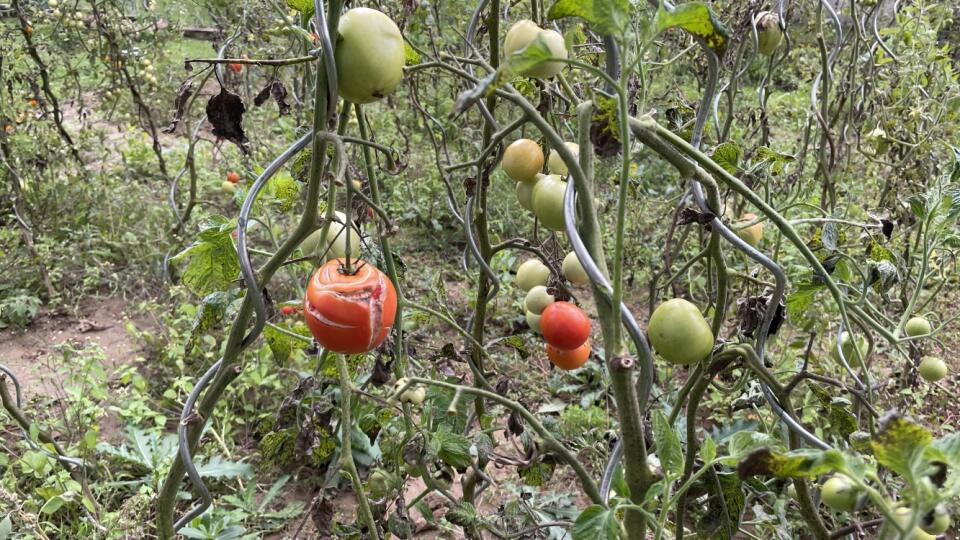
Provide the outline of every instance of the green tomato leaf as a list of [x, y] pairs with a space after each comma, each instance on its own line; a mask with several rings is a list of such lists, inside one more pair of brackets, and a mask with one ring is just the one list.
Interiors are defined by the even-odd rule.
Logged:
[[776, 176], [782, 174], [787, 165], [796, 161], [796, 157], [792, 155], [777, 152], [765, 146], [761, 146], [756, 150], [754, 166], [769, 166], [771, 173]]
[[741, 148], [737, 144], [730, 142], [726, 142], [717, 146], [713, 151], [711, 155], [711, 159], [731, 174], [735, 175], [739, 169], [739, 163], [743, 155]]
[[229, 292], [219, 291], [205, 296], [197, 310], [191, 326], [190, 334], [184, 347], [186, 351], [192, 350], [196, 345], [198, 341], [204, 334], [218, 323], [223, 320], [229, 305], [237, 296]]
[[617, 518], [615, 510], [598, 505], [592, 505], [582, 511], [575, 521], [572, 531], [572, 540], [618, 540], [621, 536], [621, 526]]
[[41, 507], [40, 511], [42, 514], [49, 515], [54, 513], [66, 504], [66, 502], [64, 498], [60, 496], [57, 496], [50, 499]]
[[831, 471], [845, 463], [843, 455], [836, 451], [824, 451], [809, 449], [803, 449], [785, 453], [776, 452], [768, 448], [764, 448], [755, 451], [750, 454], [738, 464], [738, 473], [742, 479], [758, 475], [769, 476], [780, 478], [807, 477], [816, 476]]
[[630, 18], [630, 6], [628, 1], [624, 0], [557, 0], [549, 10], [547, 14], [548, 19], [553, 20], [569, 17], [579, 17], [589, 22], [595, 31], [601, 34], [608, 35], [622, 36]]
[[460, 469], [467, 467], [472, 463], [470, 453], [470, 441], [465, 437], [457, 433], [452, 432], [448, 425], [441, 425], [439, 429], [434, 432], [430, 442], [429, 447], [436, 457], [452, 467]]
[[[282, 365], [289, 359], [290, 355], [294, 350], [306, 348], [310, 343], [309, 339], [298, 339], [276, 328], [269, 326], [265, 326], [263, 333], [264, 337], [277, 363]], [[296, 334], [309, 338], [310, 334], [297, 331], [303, 329], [299, 325], [290, 327], [283, 325], [277, 325], [282, 328]]]
[[672, 478], [677, 478], [683, 473], [684, 459], [678, 434], [664, 414], [657, 409], [653, 414], [652, 424], [656, 446], [656, 451], [664, 471]]
[[691, 34], [705, 40], [708, 47], [721, 57], [729, 41], [729, 30], [717, 17], [709, 5], [699, 2], [690, 2], [675, 7], [672, 11], [667, 11], [661, 2], [654, 20], [654, 25], [658, 33], [670, 28], [679, 27]]
[[312, 0], [285, 0], [288, 7], [295, 10], [308, 17], [312, 16], [314, 12], [314, 4]]
[[871, 442], [874, 455], [878, 462], [909, 480], [915, 476], [925, 449], [932, 443], [933, 439], [931, 432], [918, 424], [896, 415], [885, 419], [880, 430]]
[[281, 172], [269, 180], [267, 187], [267, 191], [276, 201], [280, 211], [283, 212], [289, 211], [300, 199], [300, 186], [289, 173]]
[[477, 515], [475, 507], [471, 503], [461, 502], [447, 512], [444, 516], [446, 520], [455, 525], [458, 525], [462, 527], [470, 527], [477, 523], [479, 519]]
[[231, 236], [232, 231], [236, 228], [236, 223], [221, 216], [213, 216], [201, 225], [202, 229], [198, 236], [198, 240], [171, 259], [171, 264], [183, 264], [181, 280], [188, 290], [199, 296], [205, 296], [213, 292], [228, 290], [233, 280], [237, 278], [240, 269], [238, 255]]
[[[745, 498], [742, 487], [743, 481], [733, 472], [716, 473], [717, 483], [706, 477], [701, 481], [708, 494], [708, 506], [705, 515], [697, 523], [698, 536], [705, 538], [731, 540], [737, 532], [745, 504]], [[725, 506], [721, 504], [722, 500]]]

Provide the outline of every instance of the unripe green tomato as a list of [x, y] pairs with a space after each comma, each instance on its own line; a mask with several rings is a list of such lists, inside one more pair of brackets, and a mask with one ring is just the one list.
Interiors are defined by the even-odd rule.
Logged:
[[538, 259], [529, 259], [520, 265], [517, 271], [516, 280], [516, 284], [524, 291], [529, 291], [534, 287], [540, 285], [546, 285], [550, 275], [550, 269]]
[[541, 28], [531, 20], [527, 19], [516, 21], [509, 29], [504, 40], [504, 53], [506, 57], [525, 48], [529, 43], [533, 41], [540, 32]]
[[[762, 221], [751, 226], [737, 230], [736, 232], [738, 236], [753, 247], [757, 247], [762, 239], [764, 226]], [[750, 213], [742, 215], [737, 224], [745, 225], [757, 219], [757, 215]]]
[[[560, 175], [565, 178], [568, 174], [569, 170], [567, 166], [556, 149], [551, 149], [548, 160], [548, 169], [550, 173]], [[573, 153], [576, 158], [579, 154], [579, 145], [572, 142], [565, 142], [564, 145]]]
[[505, 173], [515, 181], [535, 183], [544, 165], [544, 158], [542, 150], [538, 143], [530, 139], [518, 139], [511, 143], [504, 151], [501, 166]]
[[537, 333], [541, 333], [540, 326], [540, 322], [541, 316], [528, 311], [525, 314], [527, 324], [533, 332]]
[[533, 189], [532, 200], [534, 214], [546, 228], [555, 231], [565, 231], [563, 208], [563, 200], [567, 185], [558, 175], [548, 175], [540, 180]]
[[685, 365], [697, 362], [708, 356], [713, 349], [714, 337], [710, 327], [697, 307], [684, 299], [674, 298], [659, 305], [652, 314], [648, 328], [649, 341], [658, 354], [670, 363]]
[[575, 285], [583, 285], [589, 283], [589, 277], [587, 273], [575, 252], [571, 251], [564, 257], [562, 265], [562, 272], [565, 278], [571, 283]]
[[924, 317], [916, 316], [918, 317], [913, 317], [908, 320], [904, 328], [907, 335], [913, 337], [929, 334], [932, 330], [931, 324]]
[[[908, 527], [912, 518], [913, 512], [910, 507], [902, 506], [894, 509], [894, 520], [902, 529]], [[904, 540], [935, 540], [936, 536], [929, 534], [919, 527], [915, 527], [912, 531], [909, 531], [901, 537]]]
[[856, 504], [858, 493], [856, 489], [846, 477], [839, 475], [834, 475], [827, 480], [821, 487], [821, 499], [823, 503], [830, 508], [842, 512], [848, 512], [853, 510]]
[[[856, 346], [860, 351], [861, 356], [865, 357], [868, 350], [868, 345], [865, 337], [859, 336], [852, 338], [848, 332], [843, 332], [840, 338], [843, 355], [848, 364], [855, 363], [857, 359], [854, 341]], [[830, 347], [831, 355], [836, 362], [841, 363], [841, 359], [835, 342], [831, 342]]]
[[374, 499], [381, 499], [387, 496], [391, 490], [394, 479], [393, 475], [386, 471], [376, 468], [371, 471], [367, 480], [367, 485], [369, 493]]
[[926, 533], [932, 535], [938, 535], [947, 531], [950, 527], [952, 523], [951, 517], [943, 503], [935, 505], [934, 509], [920, 520], [920, 528]]
[[524, 307], [528, 313], [532, 313], [539, 316], [544, 310], [548, 306], [554, 302], [554, 297], [548, 292], [546, 287], [541, 284], [530, 289], [527, 293], [524, 302]]
[[392, 93], [402, 80], [405, 60], [405, 50], [403, 38], [397, 25], [384, 13], [370, 8], [352, 8], [341, 16], [338, 25], [338, 38], [335, 50], [339, 92], [344, 98], [354, 103], [363, 104], [374, 102]]
[[931, 356], [927, 356], [922, 359], [918, 367], [918, 372], [923, 379], [929, 382], [935, 382], [941, 380], [947, 376], [949, 370], [945, 361], [940, 358]]
[[234, 184], [228, 181], [223, 181], [221, 185], [221, 189], [225, 192], [228, 193], [234, 193], [236, 189]]
[[765, 56], [772, 56], [774, 52], [778, 47], [782, 40], [782, 31], [779, 25], [779, 16], [775, 13], [764, 11], [757, 13], [756, 19], [756, 23], [758, 38], [758, 51]]
[[[334, 220], [329, 224], [326, 237], [327, 241], [321, 241], [323, 234], [323, 227], [318, 228], [301, 243], [301, 249], [307, 256], [319, 256], [326, 252], [326, 258], [342, 258], [346, 255], [347, 232], [344, 232], [346, 228], [344, 224], [347, 220], [346, 214], [336, 211]], [[354, 226], [350, 226], [349, 230], [351, 250], [352, 255], [360, 253], [361, 247], [361, 236]], [[328, 244], [331, 248], [327, 251]]]
[[[511, 55], [524, 49], [539, 36], [542, 38], [551, 54], [554, 58], [567, 59], [567, 52], [563, 36], [556, 31], [542, 29], [530, 20], [520, 20], [512, 25], [506, 35], [504, 42], [504, 52], [507, 59]], [[525, 76], [537, 78], [551, 78], [560, 72], [564, 66], [563, 62], [547, 61], [539, 64], [520, 73]]]
[[[532, 191], [536, 184], [536, 181], [532, 182], [516, 182], [516, 192], [517, 198], [521, 206], [525, 209], [531, 211], [533, 210], [532, 203]], [[543, 176], [542, 174], [537, 176]]]

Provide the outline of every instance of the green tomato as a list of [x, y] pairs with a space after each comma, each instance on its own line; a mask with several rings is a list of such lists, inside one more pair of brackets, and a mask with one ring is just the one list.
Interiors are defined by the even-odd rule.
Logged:
[[530, 139], [518, 139], [513, 142], [505, 149], [501, 162], [501, 167], [505, 173], [515, 181], [535, 183], [544, 165], [544, 159], [543, 152], [538, 143]]
[[933, 535], [938, 535], [947, 531], [950, 527], [952, 523], [951, 517], [943, 503], [938, 504], [921, 520], [920, 527], [925, 533]]
[[539, 316], [544, 310], [548, 306], [554, 302], [554, 297], [548, 292], [546, 287], [541, 284], [530, 289], [527, 294], [524, 301], [524, 307], [528, 313], [532, 313]]
[[516, 192], [517, 198], [521, 206], [527, 210], [531, 211], [533, 210], [532, 201], [532, 193], [537, 181], [533, 182], [516, 182]]
[[908, 336], [913, 337], [925, 335], [931, 333], [932, 329], [931, 324], [925, 318], [917, 316], [918, 317], [913, 317], [908, 320], [904, 328], [905, 331]]
[[660, 355], [670, 363], [686, 365], [699, 361], [708, 356], [713, 349], [714, 337], [710, 327], [697, 307], [684, 299], [676, 298], [660, 304], [652, 314], [648, 328], [648, 335], [652, 346]]
[[553, 231], [561, 231], [565, 230], [563, 210], [563, 199], [567, 184], [557, 175], [547, 175], [538, 182], [534, 187], [532, 195], [532, 203], [534, 213], [544, 226]]
[[570, 251], [565, 257], [562, 264], [562, 272], [565, 278], [571, 283], [575, 285], [583, 285], [589, 283], [589, 276], [581, 263], [575, 252]]
[[825, 505], [834, 510], [841, 512], [848, 512], [853, 510], [856, 505], [858, 495], [858, 491], [846, 477], [840, 475], [836, 475], [829, 478], [821, 487], [821, 500]]
[[228, 181], [224, 181], [221, 185], [221, 188], [224, 192], [229, 193], [235, 193], [236, 188], [234, 184]]
[[[334, 220], [329, 224], [326, 236], [323, 235], [323, 226], [309, 235], [301, 244], [301, 249], [307, 256], [319, 256], [326, 252], [326, 259], [346, 257], [347, 234], [350, 238], [351, 253], [355, 255], [359, 254], [361, 249], [361, 235], [354, 226], [346, 227], [347, 216], [343, 213], [336, 210]], [[326, 237], [326, 241], [320, 240]], [[329, 251], [326, 246], [330, 246]]]
[[[567, 166], [556, 149], [551, 149], [548, 160], [548, 169], [550, 173], [560, 175], [565, 178], [568, 175], [569, 171]], [[573, 153], [576, 158], [579, 154], [579, 145], [572, 142], [565, 142], [564, 145]]]
[[[511, 55], [524, 49], [538, 37], [542, 38], [553, 58], [567, 59], [567, 52], [563, 36], [556, 31], [542, 29], [530, 20], [520, 20], [512, 25], [508, 31], [504, 43], [504, 52], [507, 59]], [[551, 78], [560, 72], [564, 66], [563, 62], [551, 61], [545, 61], [521, 72], [521, 75], [536, 78]]]
[[947, 364], [940, 358], [931, 356], [927, 356], [922, 359], [918, 367], [919, 374], [925, 381], [934, 382], [941, 380], [947, 376], [949, 370]]
[[756, 17], [756, 23], [758, 38], [758, 49], [761, 54], [765, 56], [771, 57], [782, 41], [782, 31], [779, 25], [779, 16], [775, 13], [764, 11], [760, 11]]
[[526, 292], [538, 285], [546, 285], [550, 275], [550, 269], [538, 259], [529, 259], [520, 265], [517, 271], [516, 280], [516, 285]]
[[367, 480], [367, 486], [370, 496], [376, 499], [381, 499], [387, 496], [390, 492], [395, 482], [395, 477], [391, 473], [379, 468], [371, 470]]
[[405, 48], [403, 38], [397, 25], [385, 14], [373, 9], [360, 7], [349, 10], [340, 17], [335, 55], [340, 95], [353, 103], [364, 104], [376, 101], [392, 93], [402, 80], [405, 61]]
[[528, 311], [525, 314], [527, 324], [533, 332], [537, 333], [541, 333], [540, 326], [540, 322], [541, 316]]
[[[846, 360], [848, 364], [854, 364], [857, 358], [856, 354], [854, 340], [860, 353], [864, 358], [868, 350], [868, 345], [865, 337], [861, 336], [852, 339], [849, 333], [845, 332], [841, 335], [840, 339], [843, 356]], [[836, 362], [841, 363], [841, 359], [835, 342], [831, 342], [830, 349], [831, 355]]]

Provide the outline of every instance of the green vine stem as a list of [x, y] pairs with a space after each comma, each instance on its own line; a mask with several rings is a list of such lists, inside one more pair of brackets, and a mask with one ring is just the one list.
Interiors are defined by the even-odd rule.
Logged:
[[363, 484], [360, 478], [352, 453], [352, 443], [351, 439], [353, 430], [352, 419], [352, 383], [350, 373], [343, 354], [335, 354], [340, 383], [340, 393], [341, 409], [340, 414], [341, 446], [339, 462], [341, 469], [345, 471], [350, 479], [361, 516], [367, 526], [369, 535], [375, 539], [380, 540], [380, 534], [365, 493]]

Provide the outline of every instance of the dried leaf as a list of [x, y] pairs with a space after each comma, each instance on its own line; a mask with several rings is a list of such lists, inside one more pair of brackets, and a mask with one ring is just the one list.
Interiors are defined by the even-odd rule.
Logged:
[[242, 121], [245, 107], [240, 97], [222, 87], [221, 92], [207, 103], [206, 110], [207, 118], [213, 126], [213, 134], [217, 137], [226, 139], [236, 144], [246, 153], [249, 152], [246, 145], [247, 139], [242, 127]]
[[174, 103], [175, 112], [170, 124], [161, 131], [168, 134], [175, 132], [185, 113], [186, 105], [193, 93], [193, 84], [192, 80], [186, 80], [178, 90]]

